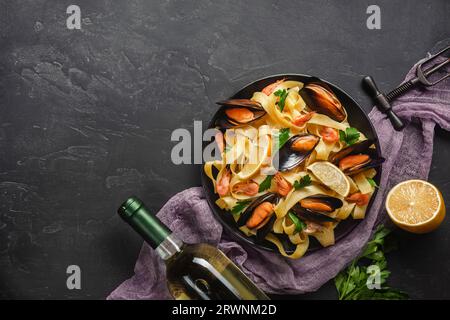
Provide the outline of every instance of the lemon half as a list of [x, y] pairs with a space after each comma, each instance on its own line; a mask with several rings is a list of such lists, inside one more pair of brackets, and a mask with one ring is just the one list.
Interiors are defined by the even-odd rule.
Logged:
[[386, 201], [386, 209], [393, 222], [399, 227], [407, 231], [415, 233], [426, 233], [435, 230], [442, 222], [446, 213], [444, 201], [442, 195], [436, 187], [430, 183], [422, 180], [408, 180], [398, 184], [388, 193]]

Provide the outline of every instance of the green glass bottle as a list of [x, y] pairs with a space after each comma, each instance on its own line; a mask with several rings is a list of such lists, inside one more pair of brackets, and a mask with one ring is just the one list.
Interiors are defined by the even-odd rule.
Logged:
[[219, 250], [213, 246], [206, 244], [185, 244], [172, 233], [161, 221], [146, 208], [142, 201], [135, 197], [131, 197], [122, 204], [118, 210], [119, 215], [139, 233], [144, 239], [159, 255], [166, 262], [166, 272], [169, 291], [175, 299], [203, 299], [207, 300], [214, 299], [267, 300], [269, 299], [239, 268]]

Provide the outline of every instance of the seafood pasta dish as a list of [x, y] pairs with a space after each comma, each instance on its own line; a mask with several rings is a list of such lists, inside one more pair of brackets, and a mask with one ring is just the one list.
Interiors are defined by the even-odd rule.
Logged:
[[[217, 132], [215, 136], [217, 155], [215, 159], [204, 164], [204, 171], [210, 180], [218, 197], [216, 205], [231, 215], [240, 231], [247, 236], [254, 236], [257, 241], [267, 240], [274, 244], [282, 255], [292, 258], [300, 258], [306, 253], [312, 236], [324, 247], [335, 244], [334, 230], [343, 219], [363, 219], [370, 200], [377, 186], [374, 179], [377, 173], [376, 168], [385, 160], [377, 156], [374, 141], [368, 139], [348, 122], [346, 109], [328, 86], [322, 82], [305, 83], [283, 79], [269, 85], [245, 99], [233, 99], [219, 102], [220, 107], [213, 121]], [[288, 253], [284, 245], [286, 240], [295, 248]]]

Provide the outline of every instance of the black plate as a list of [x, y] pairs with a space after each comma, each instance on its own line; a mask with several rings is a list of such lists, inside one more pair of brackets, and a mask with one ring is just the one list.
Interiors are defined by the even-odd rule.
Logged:
[[[369, 139], [373, 139], [376, 145], [378, 154], [381, 157], [380, 149], [377, 135], [372, 124], [363, 110], [354, 99], [353, 99], [344, 91], [335, 85], [331, 83], [315, 77], [299, 74], [284, 74], [271, 76], [261, 79], [247, 85], [230, 98], [250, 98], [255, 91], [260, 91], [266, 86], [280, 79], [299, 81], [305, 84], [319, 81], [327, 84], [337, 96], [347, 111], [349, 123], [363, 133]], [[228, 232], [238, 240], [252, 245], [258, 248], [270, 251], [278, 252], [277, 248], [269, 241], [256, 242], [254, 237], [248, 237], [239, 230], [230, 213], [219, 208], [214, 202], [219, 198], [215, 193], [211, 180], [207, 177], [202, 167], [201, 174], [202, 185], [205, 192], [206, 198], [214, 214]], [[354, 220], [349, 218], [339, 223], [335, 230], [335, 241], [337, 242], [350, 233], [353, 229], [361, 220]], [[312, 237], [308, 251], [309, 252], [322, 248], [320, 244]], [[296, 246], [287, 247], [288, 239], [282, 239], [287, 248], [286, 252], [292, 253]], [[381, 167], [377, 169], [377, 174], [374, 179], [378, 185], [381, 175]], [[368, 213], [376, 194], [376, 188], [367, 209]], [[213, 127], [214, 120], [215, 114], [209, 125], [209, 129]]]

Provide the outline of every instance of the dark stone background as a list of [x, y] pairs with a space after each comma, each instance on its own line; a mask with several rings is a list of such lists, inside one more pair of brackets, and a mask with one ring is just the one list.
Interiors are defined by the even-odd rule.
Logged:
[[[89, 1], [1, 0], [0, 6], [0, 298], [33, 298], [46, 299], [103, 298], [116, 286], [130, 276], [142, 241], [116, 215], [115, 211], [120, 202], [132, 193], [141, 196], [153, 211], [157, 211], [171, 195], [188, 187], [199, 185], [199, 167], [187, 165], [175, 166], [170, 162], [170, 133], [177, 127], [192, 129], [194, 120], [208, 121], [215, 110], [214, 102], [230, 95], [243, 85], [260, 77], [278, 73], [305, 73], [319, 76], [337, 84], [347, 91], [369, 111], [370, 103], [360, 87], [362, 75], [373, 74], [382, 89], [388, 90], [399, 83], [408, 69], [440, 40], [449, 37], [450, 2], [446, 0], [376, 1], [125, 1], [101, 0]], [[448, 249], [450, 225], [448, 218], [439, 230], [429, 235], [415, 236], [399, 232], [400, 249], [389, 256], [392, 284], [408, 291], [413, 298], [450, 298], [450, 253]], [[437, 128], [433, 164], [429, 179], [440, 188], [450, 204], [449, 134]], [[82, 290], [66, 290], [66, 267], [75, 263], [82, 268]], [[74, 3], [81, 7], [83, 23], [80, 31], [66, 29], [66, 7]], [[369, 4], [379, 4], [382, 10], [382, 30], [366, 29], [366, 9]], [[334, 287], [331, 282], [317, 292], [300, 298], [336, 298]]]

